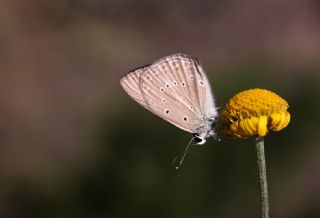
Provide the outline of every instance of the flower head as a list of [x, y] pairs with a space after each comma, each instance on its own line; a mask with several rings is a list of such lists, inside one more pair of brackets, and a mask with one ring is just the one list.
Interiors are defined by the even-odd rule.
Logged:
[[223, 110], [220, 118], [224, 125], [223, 130], [224, 134], [231, 137], [242, 138], [253, 136], [264, 136], [267, 134], [268, 130], [279, 131], [286, 127], [290, 121], [290, 115], [287, 111], [289, 105], [285, 100], [276, 94], [270, 91], [262, 89], [251, 89], [239, 93], [232, 97], [226, 105]]

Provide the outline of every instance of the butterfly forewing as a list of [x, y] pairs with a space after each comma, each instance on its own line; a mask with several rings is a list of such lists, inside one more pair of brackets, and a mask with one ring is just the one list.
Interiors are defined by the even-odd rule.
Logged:
[[191, 65], [195, 65], [194, 64], [193, 60], [189, 57], [184, 55], [180, 55], [176, 56], [170, 56], [167, 61], [167, 65], [169, 66], [170, 73], [167, 75], [173, 75], [173, 80], [174, 82], [173, 87], [178, 91], [182, 90], [181, 91], [183, 96], [185, 96], [185, 99], [188, 100], [187, 104], [190, 108], [190, 104], [197, 107], [191, 107], [191, 108], [199, 117], [201, 114], [201, 109], [198, 107], [200, 102], [199, 99], [196, 81], [195, 79], [196, 77], [196, 73], [195, 68]]
[[199, 104], [201, 108], [202, 114], [203, 112], [203, 117], [208, 118], [216, 118], [217, 114], [217, 110], [215, 105], [214, 98], [209, 81], [202, 67], [196, 58], [194, 58], [195, 63], [194, 67], [196, 68], [197, 75], [196, 73], [197, 88], [199, 97]]
[[180, 91], [176, 91], [172, 86], [167, 87], [167, 81], [164, 76], [159, 73], [159, 76], [149, 69], [141, 78], [141, 87], [142, 93], [148, 106], [152, 112], [171, 123], [180, 128], [186, 131], [191, 132], [195, 132], [197, 127], [201, 124], [201, 120], [197, 113], [192, 110], [195, 106], [193, 106], [183, 94], [184, 93]]

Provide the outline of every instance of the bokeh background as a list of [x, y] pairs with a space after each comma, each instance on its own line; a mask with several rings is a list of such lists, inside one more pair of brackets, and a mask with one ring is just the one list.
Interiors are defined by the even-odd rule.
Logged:
[[0, 2], [0, 217], [9, 218], [32, 217], [106, 217], [110, 218], [135, 217], [180, 217], [189, 218], [224, 217], [259, 217], [259, 192], [253, 140], [221, 141], [208, 140], [205, 146], [195, 146], [190, 149], [182, 169], [177, 171], [170, 165], [171, 161], [190, 139], [190, 135], [170, 125], [145, 110], [129, 98], [119, 86], [119, 79], [131, 69], [173, 53], [180, 52], [198, 56], [211, 82], [218, 106], [222, 107], [234, 94], [245, 89], [258, 87], [273, 90], [289, 102], [292, 120], [289, 126], [281, 132], [269, 134], [266, 138], [266, 150], [272, 218], [320, 218], [320, 172], [319, 119], [320, 103], [320, 3], [316, 0], [275, 0], [265, 1], [243, 0], [190, 1], [76, 0], [9, 0]]

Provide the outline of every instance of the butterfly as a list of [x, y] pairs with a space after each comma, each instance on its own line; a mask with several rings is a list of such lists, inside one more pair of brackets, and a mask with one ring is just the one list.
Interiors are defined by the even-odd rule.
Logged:
[[120, 84], [124, 90], [129, 96], [143, 107], [150, 111], [161, 118], [181, 129], [191, 133], [193, 136], [186, 148], [179, 165], [180, 166], [185, 156], [187, 150], [189, 146], [193, 141], [197, 144], [204, 144], [207, 138], [217, 136], [214, 130], [216, 125], [218, 114], [214, 99], [208, 79], [200, 63], [197, 58], [189, 55], [179, 53], [167, 56], [160, 59], [151, 64], [140, 67], [130, 71], [127, 75], [121, 78]]

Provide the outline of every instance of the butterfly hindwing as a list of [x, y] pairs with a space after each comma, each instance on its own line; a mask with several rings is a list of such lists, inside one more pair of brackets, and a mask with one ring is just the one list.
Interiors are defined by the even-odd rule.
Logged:
[[144, 70], [145, 69], [141, 68], [130, 72], [120, 80], [120, 84], [122, 87], [132, 99], [139, 103], [143, 107], [148, 109], [143, 96], [142, 95], [140, 88], [140, 77]]

